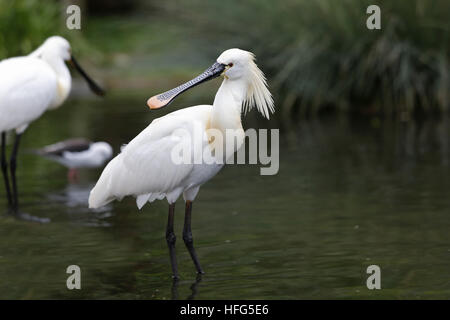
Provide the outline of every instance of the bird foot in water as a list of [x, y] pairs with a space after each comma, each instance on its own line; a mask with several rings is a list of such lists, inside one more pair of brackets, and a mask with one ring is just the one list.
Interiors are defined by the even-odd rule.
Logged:
[[179, 275], [172, 275], [172, 279], [175, 281], [179, 281], [180, 279]]
[[51, 219], [49, 218], [44, 218], [31, 215], [27, 213], [21, 212], [17, 210], [10, 209], [9, 212], [11, 215], [20, 220], [28, 221], [32, 222], [41, 223], [47, 223], [51, 222]]

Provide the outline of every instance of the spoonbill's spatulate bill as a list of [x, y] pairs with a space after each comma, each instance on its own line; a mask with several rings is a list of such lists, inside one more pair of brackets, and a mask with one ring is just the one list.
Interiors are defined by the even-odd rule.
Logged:
[[[193, 137], [199, 127], [206, 136], [209, 129], [221, 130], [226, 141], [225, 131], [229, 129], [234, 131], [237, 140], [231, 153], [227, 153], [226, 157], [230, 157], [242, 144], [245, 136], [241, 121], [241, 115], [245, 108], [256, 107], [267, 119], [274, 110], [273, 100], [267, 86], [264, 75], [255, 63], [253, 54], [239, 49], [229, 49], [221, 54], [213, 65], [198, 77], [176, 88], [148, 99], [149, 108], [158, 109], [168, 104], [179, 94], [200, 83], [221, 75], [224, 79], [215, 97], [213, 105], [200, 105], [182, 109], [155, 120], [126, 146], [122, 150], [106, 167], [90, 195], [89, 204], [91, 208], [101, 207], [114, 200], [130, 195], [135, 196], [139, 210], [147, 203], [159, 199], [166, 198], [169, 204], [169, 212], [166, 237], [169, 248], [173, 277], [177, 278], [178, 274], [175, 250], [174, 218], [175, 202], [182, 194], [185, 201], [185, 219], [183, 233], [183, 239], [192, 258], [198, 273], [203, 273], [194, 248], [191, 227], [192, 204], [199, 190], [200, 186], [217, 174], [223, 166], [223, 162], [205, 163], [196, 164], [187, 162], [183, 163], [174, 162], [171, 155], [173, 148], [185, 143], [191, 145], [188, 136]], [[208, 150], [212, 154], [214, 149], [206, 138], [199, 147], [203, 150]], [[192, 150], [191, 159], [196, 150], [187, 148], [184, 150]]]
[[84, 168], [97, 168], [103, 166], [105, 162], [111, 158], [113, 154], [113, 148], [106, 142], [94, 142], [81, 138], [73, 138], [52, 144], [39, 149], [35, 150], [36, 154], [57, 162], [69, 168], [68, 177], [70, 181], [76, 180], [77, 173], [77, 169]]
[[[69, 41], [57, 35], [49, 38], [38, 48], [27, 56], [16, 57], [7, 59], [0, 62], [0, 122], [1, 144], [1, 166], [5, 184], [6, 195], [9, 206], [14, 213], [18, 213], [18, 195], [16, 177], [16, 170], [17, 154], [21, 136], [31, 122], [40, 117], [46, 110], [59, 107], [66, 99], [71, 89], [71, 75], [64, 61], [71, 62], [86, 80], [96, 95], [105, 93], [84, 71], [72, 56]], [[6, 141], [6, 131], [16, 130], [16, 136], [9, 164], [12, 183], [10, 186], [5, 149]]]

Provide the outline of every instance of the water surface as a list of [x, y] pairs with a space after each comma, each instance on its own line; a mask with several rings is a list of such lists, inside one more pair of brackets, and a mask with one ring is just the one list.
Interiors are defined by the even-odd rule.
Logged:
[[[291, 129], [281, 131], [280, 170], [276, 176], [260, 176], [257, 164], [228, 166], [202, 188], [194, 204], [193, 233], [198, 254], [206, 273], [201, 279], [196, 279], [195, 270], [182, 241], [183, 203], [179, 201], [176, 208], [177, 249], [181, 279], [176, 285], [172, 284], [165, 232], [168, 205], [165, 201], [154, 202], [138, 212], [134, 199], [128, 198], [96, 211], [87, 209], [87, 197], [101, 170], [82, 170], [78, 184], [67, 183], [66, 168], [27, 153], [27, 149], [78, 136], [111, 142], [116, 152], [159, 114], [145, 109], [145, 96], [141, 99], [113, 98], [89, 101], [70, 100], [59, 110], [50, 112], [30, 126], [24, 137], [19, 162], [19, 184], [23, 211], [36, 216], [51, 218], [51, 223], [39, 224], [17, 220], [2, 211], [0, 217], [0, 299], [172, 299], [317, 299], [322, 298], [355, 299], [450, 298], [449, 173], [449, 124], [446, 120], [404, 124], [374, 121], [349, 120], [345, 117], [330, 117], [326, 119], [302, 121]], [[366, 267], [372, 264], [380, 265], [382, 272], [382, 290], [371, 291], [366, 288]], [[66, 290], [66, 267], [73, 264], [80, 265], [82, 272], [82, 290]], [[246, 120], [246, 126], [274, 127], [278, 124], [254, 121], [255, 115]], [[179, 106], [190, 105], [191, 101], [180, 99]], [[0, 208], [5, 208], [5, 199], [0, 197]]]

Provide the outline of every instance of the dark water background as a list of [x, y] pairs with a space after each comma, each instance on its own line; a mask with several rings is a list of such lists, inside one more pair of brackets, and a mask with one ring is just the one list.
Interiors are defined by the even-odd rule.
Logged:
[[[30, 126], [24, 136], [19, 163], [19, 184], [23, 211], [36, 216], [49, 217], [52, 223], [39, 224], [17, 220], [2, 211], [0, 218], [0, 298], [5, 299], [92, 299], [168, 299], [172, 298], [223, 299], [289, 299], [348, 298], [353, 299], [450, 298], [450, 246], [449, 149], [450, 125], [447, 120], [403, 123], [334, 116], [318, 120], [306, 120], [288, 128], [283, 124], [280, 140], [280, 172], [274, 176], [259, 176], [259, 165], [229, 165], [202, 188], [194, 204], [193, 233], [199, 257], [207, 274], [197, 280], [193, 265], [182, 241], [183, 203], [178, 201], [176, 211], [177, 248], [181, 280], [176, 286], [172, 284], [165, 234], [167, 203], [162, 201], [152, 203], [139, 212], [132, 197], [95, 211], [87, 210], [87, 197], [101, 170], [83, 170], [78, 184], [68, 184], [65, 168], [25, 152], [31, 148], [78, 136], [111, 142], [117, 154], [121, 144], [126, 143], [160, 114], [149, 112], [144, 105], [147, 94], [140, 99], [111, 97], [105, 100], [70, 100], [59, 110], [50, 112]], [[69, 291], [66, 287], [66, 267], [73, 264], [80, 265], [82, 272], [82, 290]], [[372, 291], [366, 288], [366, 267], [373, 264], [380, 265], [382, 290]], [[257, 115], [250, 115], [246, 121], [246, 127], [278, 127], [277, 123], [256, 123]], [[5, 208], [4, 190], [1, 186], [0, 208]], [[191, 101], [180, 99], [180, 106], [190, 105]]]

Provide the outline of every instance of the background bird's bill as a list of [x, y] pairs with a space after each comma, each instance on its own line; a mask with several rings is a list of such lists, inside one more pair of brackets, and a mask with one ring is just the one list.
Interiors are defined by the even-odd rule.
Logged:
[[105, 91], [89, 77], [74, 57], [72, 54], [70, 61], [69, 59], [69, 61], [74, 68], [81, 74], [88, 84], [88, 85], [92, 91], [96, 94], [100, 96], [104, 96], [105, 95]]
[[216, 62], [210, 67], [201, 74], [195, 78], [175, 88], [158, 95], [152, 97], [147, 101], [147, 105], [152, 109], [158, 109], [163, 107], [171, 103], [174, 98], [191, 88], [203, 82], [210, 80], [219, 76], [226, 69], [226, 65]]

